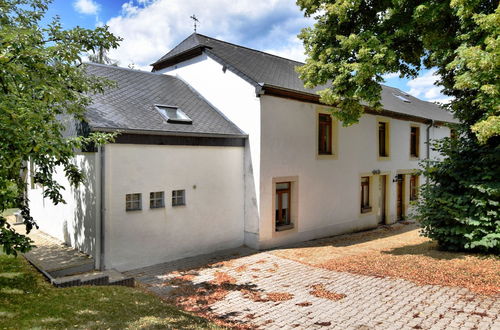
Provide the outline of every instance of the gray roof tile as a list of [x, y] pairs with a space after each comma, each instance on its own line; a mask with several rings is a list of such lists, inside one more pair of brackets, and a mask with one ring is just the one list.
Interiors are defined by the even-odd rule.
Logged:
[[[173, 59], [180, 54], [197, 47], [204, 47], [207, 54], [223, 62], [231, 69], [253, 84], [265, 84], [300, 92], [314, 94], [326, 86], [320, 86], [314, 89], [306, 89], [294, 68], [303, 65], [302, 63], [256, 50], [236, 45], [199, 34], [194, 33], [153, 64], [153, 66], [160, 64], [165, 61]], [[437, 105], [408, 95], [398, 89], [382, 85], [382, 98], [381, 102], [385, 110], [419, 117], [449, 122], [455, 122], [451, 114]], [[407, 103], [398, 98], [394, 94], [403, 96], [412, 102]]]
[[[88, 108], [87, 115], [87, 120], [92, 129], [115, 129], [166, 132], [191, 135], [196, 134], [228, 135], [235, 136], [246, 136], [238, 127], [223, 116], [200, 95], [189, 86], [178, 78], [166, 75], [147, 72], [99, 64], [87, 63], [86, 72], [91, 75], [103, 77], [116, 82], [117, 86], [106, 90], [105, 94], [96, 94], [92, 96], [93, 102]], [[155, 108], [154, 104], [177, 106], [192, 119], [192, 124], [168, 123]]]

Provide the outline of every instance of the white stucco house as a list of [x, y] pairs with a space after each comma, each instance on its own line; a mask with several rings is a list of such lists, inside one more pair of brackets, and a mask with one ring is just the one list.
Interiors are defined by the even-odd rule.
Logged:
[[[420, 159], [440, 157], [430, 151], [428, 141], [450, 135], [448, 124], [455, 122], [452, 116], [435, 104], [420, 100], [394, 88], [383, 86], [382, 99], [384, 110], [378, 113], [368, 108], [358, 124], [346, 128], [330, 115], [330, 108], [321, 104], [314, 90], [305, 89], [295, 70], [301, 63], [194, 33], [153, 64], [152, 73], [95, 64], [87, 65], [89, 74], [104, 76], [117, 82], [117, 87], [95, 97], [93, 105], [88, 109], [86, 130], [120, 133], [115, 142], [77, 155], [75, 161], [87, 174], [88, 182], [77, 189], [67, 188], [63, 194], [68, 204], [55, 206], [42, 198], [43, 187], [30, 185], [28, 193], [33, 215], [42, 230], [93, 256], [97, 267], [124, 270], [243, 245], [258, 249], [265, 249], [305, 240], [361, 230], [396, 222], [408, 215], [411, 200], [416, 199], [420, 178], [415, 174]], [[67, 181], [61, 176], [59, 181], [67, 187]]]

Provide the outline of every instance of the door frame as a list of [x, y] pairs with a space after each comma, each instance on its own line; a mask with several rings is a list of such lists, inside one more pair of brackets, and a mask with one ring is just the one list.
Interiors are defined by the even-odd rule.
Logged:
[[[379, 179], [378, 180], [378, 184], [380, 185], [380, 181], [384, 176], [385, 178], [385, 201], [384, 205], [385, 211], [385, 217], [384, 221], [381, 220], [381, 216], [380, 203], [378, 203], [377, 208], [378, 206], [377, 219], [379, 225], [389, 224], [390, 222], [391, 217], [390, 206], [390, 194], [391, 188], [390, 190], [391, 175], [390, 171], [386, 171], [388, 172], [382, 172], [378, 175]], [[378, 194], [380, 194], [380, 189], [379, 185]], [[380, 195], [377, 197], [381, 198], [381, 196]], [[378, 214], [380, 211], [380, 215]]]
[[[402, 173], [398, 172], [396, 175], [397, 180], [396, 181], [396, 200], [395, 198], [396, 204], [396, 221], [402, 221], [406, 215], [406, 180], [406, 173]], [[400, 216], [399, 207], [401, 203], [401, 218]], [[401, 180], [399, 180], [400, 175], [401, 176]], [[399, 198], [400, 196], [399, 195], [401, 194], [401, 198]]]

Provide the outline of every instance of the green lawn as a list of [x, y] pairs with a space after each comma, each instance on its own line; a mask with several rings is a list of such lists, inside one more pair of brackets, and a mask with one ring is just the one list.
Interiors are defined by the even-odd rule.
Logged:
[[140, 329], [171, 328], [179, 329], [208, 328], [216, 328], [216, 326], [204, 319], [186, 313], [166, 304], [157, 297], [153, 295], [134, 288], [111, 286], [92, 287], [54, 288], [30, 265], [21, 257], [15, 258], [0, 254], [0, 329], [53, 328], [119, 329], [128, 328]]

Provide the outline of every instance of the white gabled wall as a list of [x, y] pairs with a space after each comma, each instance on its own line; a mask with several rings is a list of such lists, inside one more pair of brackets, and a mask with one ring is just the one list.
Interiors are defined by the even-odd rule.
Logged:
[[[410, 124], [420, 126], [420, 159], [425, 158], [426, 125], [412, 122], [371, 115], [364, 115], [358, 124], [345, 128], [339, 122], [338, 129], [338, 159], [317, 159], [317, 130], [316, 125], [318, 105], [265, 95], [261, 99], [262, 110], [261, 127], [262, 148], [261, 161], [260, 203], [261, 207], [260, 248], [266, 248], [283, 244], [373, 227], [377, 225], [377, 200], [378, 176], [373, 176], [371, 185], [373, 211], [368, 214], [360, 214], [360, 177], [378, 170], [389, 175], [389, 182], [388, 190], [390, 222], [396, 221], [396, 185], [393, 181], [396, 174], [418, 168], [418, 161], [410, 158]], [[273, 189], [272, 180], [277, 177], [298, 177], [298, 223], [294, 231], [274, 233], [272, 224], [274, 209], [272, 203]], [[378, 160], [377, 155], [377, 118], [389, 119], [390, 128], [390, 160]], [[448, 127], [431, 128], [432, 136], [441, 137], [449, 133]], [[408, 193], [404, 201], [408, 208]], [[409, 192], [409, 179], [405, 188]]]
[[261, 114], [260, 101], [255, 92], [255, 87], [228, 69], [223, 70], [223, 66], [205, 54], [167, 68], [163, 69], [157, 72], [176, 76], [185, 81], [249, 136], [245, 150], [245, 225], [246, 243], [250, 246], [254, 246], [258, 240], [259, 224], [259, 200], [258, 195], [259, 189], [261, 146]]
[[[105, 146], [105, 196], [104, 233], [105, 267], [126, 270], [243, 245], [244, 239], [244, 228], [243, 147], [168, 146], [162, 145], [111, 144]], [[126, 211], [125, 206], [126, 193], [142, 193], [142, 210], [134, 211]], [[165, 208], [150, 209], [149, 192], [165, 191]], [[186, 194], [186, 206], [172, 206], [171, 200], [172, 190], [184, 190]]]
[[53, 178], [66, 189], [60, 190], [66, 204], [61, 203], [55, 206], [49, 198], [43, 198], [43, 187], [37, 185], [32, 188], [31, 181], [31, 173], [28, 174], [28, 198], [32, 216], [39, 226], [40, 230], [50, 235], [83, 252], [95, 257], [97, 250], [96, 246], [98, 234], [98, 229], [96, 225], [96, 219], [98, 216], [98, 208], [100, 195], [98, 182], [99, 166], [98, 153], [78, 153], [72, 161], [83, 171], [85, 178], [85, 182], [76, 187], [71, 187], [61, 167], [58, 168]]

